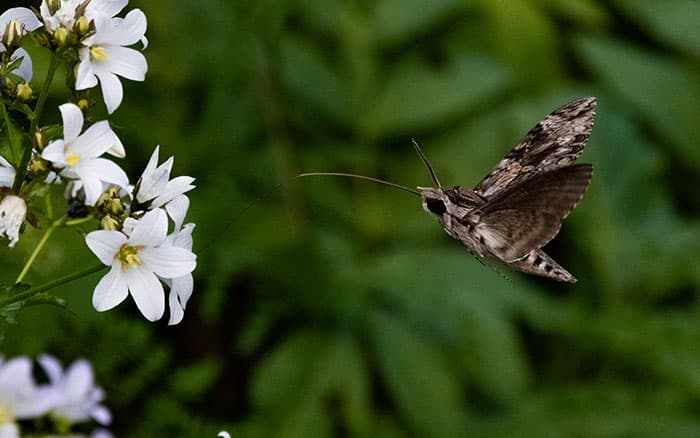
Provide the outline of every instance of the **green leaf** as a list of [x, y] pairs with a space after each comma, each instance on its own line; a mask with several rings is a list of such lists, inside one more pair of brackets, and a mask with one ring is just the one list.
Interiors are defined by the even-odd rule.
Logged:
[[380, 43], [387, 44], [395, 44], [401, 41], [418, 35], [422, 32], [435, 26], [447, 17], [456, 15], [465, 8], [467, 2], [463, 0], [433, 0], [428, 2], [420, 0], [379, 0], [376, 5], [372, 15], [372, 27]]
[[593, 0], [537, 0], [538, 2], [551, 9], [558, 14], [578, 23], [590, 25], [601, 25], [607, 23], [610, 19], [608, 11], [601, 5]]
[[371, 328], [375, 351], [384, 384], [404, 421], [417, 436], [432, 437], [465, 436], [465, 424], [466, 413], [462, 408], [464, 402], [460, 389], [460, 382], [448, 365], [440, 350], [405, 323], [397, 318], [378, 312], [371, 316]]
[[412, 132], [423, 129], [434, 128], [448, 120], [476, 108], [508, 86], [510, 77], [501, 66], [482, 56], [471, 54], [465, 54], [450, 60], [448, 64], [437, 69], [431, 68], [424, 64], [413, 61], [406, 62], [399, 66], [389, 77], [383, 91], [369, 110], [364, 120], [365, 129], [376, 136]]
[[700, 104], [700, 76], [669, 58], [610, 38], [582, 36], [576, 39], [576, 46], [581, 56], [610, 90], [634, 106], [635, 110], [645, 117], [648, 123], [675, 146], [680, 159], [700, 170], [700, 150], [697, 146], [697, 140], [700, 136]]
[[343, 80], [339, 75], [332, 62], [325, 58], [318, 48], [310, 41], [288, 38], [282, 41], [280, 54], [282, 70], [281, 74], [284, 85], [295, 95], [307, 103], [317, 114], [324, 115], [333, 121], [342, 125], [349, 125], [352, 121], [350, 100]]
[[700, 3], [695, 0], [666, 0], [662, 2], [651, 0], [614, 0], [615, 4], [627, 15], [641, 25], [658, 39], [663, 42], [689, 52], [696, 56], [700, 55]]

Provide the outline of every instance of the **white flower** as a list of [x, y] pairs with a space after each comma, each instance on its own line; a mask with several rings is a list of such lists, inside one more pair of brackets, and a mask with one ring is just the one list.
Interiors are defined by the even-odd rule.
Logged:
[[85, 205], [94, 205], [103, 190], [103, 182], [112, 184], [122, 187], [128, 187], [128, 178], [124, 171], [115, 163], [99, 156], [121, 144], [116, 135], [111, 129], [107, 121], [101, 121], [92, 125], [81, 134], [83, 123], [83, 114], [75, 104], [64, 104], [59, 107], [63, 119], [64, 139], [52, 141], [42, 152], [42, 158], [52, 162], [59, 169], [62, 177], [81, 180], [85, 194]]
[[[146, 168], [136, 185], [135, 193], [134, 197], [139, 207], [144, 207], [148, 209], [161, 207], [181, 195], [191, 190], [195, 187], [192, 183], [194, 178], [187, 176], [181, 176], [170, 180], [170, 174], [174, 161], [172, 156], [158, 167], [159, 146], [156, 147], [147, 164]], [[177, 202], [184, 202], [180, 200]]]
[[55, 401], [52, 391], [47, 387], [40, 387], [35, 384], [32, 375], [32, 363], [28, 358], [20, 357], [4, 362], [0, 359], [0, 437], [13, 436], [12, 433], [19, 433], [15, 421], [37, 417], [45, 414]]
[[105, 265], [111, 266], [110, 271], [100, 281], [96, 287], [93, 297], [93, 305], [97, 311], [106, 311], [121, 303], [130, 293], [141, 313], [150, 321], [154, 321], [162, 317], [165, 308], [164, 289], [158, 277], [167, 279], [182, 277], [192, 272], [196, 265], [196, 256], [190, 250], [165, 243], [168, 224], [167, 216], [161, 208], [147, 212], [135, 225], [128, 236], [118, 231], [97, 230], [86, 235], [86, 244]]
[[111, 421], [111, 412], [99, 403], [104, 399], [104, 391], [94, 384], [93, 370], [89, 362], [85, 360], [76, 360], [68, 369], [64, 371], [59, 361], [51, 355], [41, 355], [38, 359], [49, 379], [51, 387], [55, 395], [55, 403], [49, 413], [52, 417], [63, 420], [71, 424], [88, 421], [90, 417], [102, 425], [108, 425]]
[[125, 47], [145, 40], [147, 22], [145, 14], [137, 8], [129, 12], [124, 19], [99, 16], [94, 18], [95, 33], [82, 41], [86, 47], [79, 50], [80, 62], [77, 73], [76, 84], [77, 91], [95, 87], [99, 81], [107, 110], [111, 114], [117, 109], [123, 99], [123, 89], [118, 76], [135, 81], [144, 81], [147, 70], [147, 63], [145, 57], [138, 51]]
[[[18, 24], [20, 29], [20, 34], [22, 35], [35, 30], [42, 25], [34, 13], [29, 8], [17, 7], [8, 9], [0, 15], [0, 39], [2, 39], [7, 29], [9, 23], [14, 22]], [[23, 49], [19, 48], [12, 53], [11, 61], [17, 59], [23, 59], [16, 70], [11, 72], [27, 82], [31, 80], [33, 71], [31, 58], [27, 52]], [[6, 47], [0, 42], [0, 53], [6, 51]]]
[[[187, 302], [192, 294], [194, 284], [192, 274], [189, 273], [183, 276], [169, 279], [163, 279], [170, 289], [169, 301], [170, 315], [169, 325], [174, 325], [179, 323], [184, 317], [184, 312]], [[166, 243], [175, 247], [179, 247], [191, 251], [193, 245], [192, 234], [195, 224], [190, 223], [185, 225], [181, 230], [173, 232], [166, 239]]]
[[9, 247], [13, 248], [18, 241], [20, 228], [26, 217], [27, 210], [25, 201], [21, 198], [13, 195], [5, 196], [0, 203], [0, 237], [5, 236], [10, 240]]
[[4, 157], [0, 156], [0, 187], [11, 187], [14, 181], [16, 172], [14, 168]]

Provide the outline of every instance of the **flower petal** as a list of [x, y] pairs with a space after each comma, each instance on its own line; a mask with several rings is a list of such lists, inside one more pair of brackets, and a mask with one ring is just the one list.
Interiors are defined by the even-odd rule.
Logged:
[[33, 74], [33, 66], [31, 58], [29, 54], [26, 50], [20, 48], [15, 51], [13, 58], [17, 59], [21, 58], [22, 60], [19, 66], [13, 73], [23, 79], [27, 83], [31, 81]]
[[143, 54], [133, 49], [117, 46], [105, 46], [104, 51], [106, 56], [105, 60], [98, 62], [93, 62], [97, 71], [106, 71], [131, 80], [138, 81], [143, 81], [147, 72], [147, 64], [146, 59]]
[[59, 109], [61, 113], [63, 124], [63, 139], [68, 144], [77, 139], [83, 126], [84, 120], [82, 112], [77, 105], [70, 103], [59, 105]]
[[83, 90], [95, 87], [98, 83], [98, 80], [93, 70], [90, 60], [89, 48], [86, 47], [79, 50], [81, 62], [79, 64], [76, 77], [76, 90]]
[[171, 289], [169, 296], [169, 302], [170, 316], [169, 320], [168, 325], [174, 325], [179, 324], [182, 320], [184, 316], [184, 309], [181, 305], [177, 293]]
[[156, 209], [148, 212], [142, 217], [134, 227], [129, 238], [128, 243], [133, 246], [145, 246], [146, 248], [159, 245], [165, 240], [167, 232], [167, 217], [165, 213], [162, 209]]
[[60, 362], [54, 357], [50, 355], [46, 354], [41, 354], [37, 360], [44, 370], [51, 383], [53, 384], [59, 381], [63, 373], [63, 368]]
[[65, 150], [65, 142], [62, 140], [55, 140], [48, 144], [43, 150], [41, 155], [44, 159], [56, 164], [66, 165]]
[[165, 245], [155, 248], [147, 247], [138, 252], [141, 259], [146, 266], [162, 278], [177, 278], [191, 273], [196, 268], [196, 255], [192, 252], [186, 249], [174, 246]]
[[30, 9], [22, 7], [16, 7], [8, 9], [0, 15], [0, 34], [5, 31], [7, 25], [10, 21], [15, 20], [23, 26], [25, 30], [30, 32], [42, 26], [42, 25], [36, 16]]
[[127, 270], [124, 274], [131, 294], [138, 308], [145, 318], [150, 321], [154, 321], [160, 319], [164, 312], [165, 306], [165, 302], [163, 286], [154, 273], [142, 266], [138, 266]]
[[112, 309], [127, 298], [129, 289], [122, 272], [120, 263], [114, 263], [110, 271], [98, 282], [93, 295], [93, 305], [97, 311], [104, 311]]
[[112, 420], [112, 416], [110, 411], [106, 407], [98, 405], [90, 411], [90, 415], [95, 421], [101, 425], [106, 426], [110, 424]]
[[99, 72], [101, 73], [96, 73], [99, 79], [104, 101], [109, 114], [112, 114], [119, 106], [123, 98], [123, 88], [117, 76], [111, 73]]
[[172, 200], [165, 205], [165, 209], [174, 222], [175, 226], [175, 230], [179, 230], [181, 227], [186, 215], [190, 205], [189, 197], [181, 194], [172, 199]]
[[127, 241], [127, 237], [122, 233], [118, 231], [100, 230], [87, 233], [86, 240], [86, 244], [102, 263], [108, 266], [112, 265], [117, 254], [121, 246]]
[[107, 121], [100, 121], [90, 126], [76, 139], [69, 144], [67, 153], [78, 155], [81, 159], [88, 158], [95, 158], [100, 156], [113, 146], [115, 135]]
[[74, 362], [66, 371], [63, 377], [65, 387], [64, 387], [66, 397], [70, 400], [80, 400], [85, 399], [87, 395], [94, 385], [94, 378], [91, 365], [86, 360], [80, 359]]

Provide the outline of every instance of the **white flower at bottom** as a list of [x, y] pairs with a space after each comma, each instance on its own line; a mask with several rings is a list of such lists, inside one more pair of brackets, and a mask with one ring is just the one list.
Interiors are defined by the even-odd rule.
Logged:
[[196, 255], [187, 249], [165, 244], [168, 222], [165, 212], [161, 208], [149, 212], [136, 222], [128, 236], [120, 231], [97, 230], [86, 235], [86, 243], [100, 261], [111, 268], [96, 286], [93, 297], [93, 305], [97, 311], [106, 311], [120, 304], [130, 293], [141, 313], [151, 322], [162, 318], [165, 307], [164, 290], [159, 278], [176, 278], [184, 276], [192, 272], [196, 265]]
[[0, 438], [18, 436], [18, 430], [15, 420], [34, 418], [45, 414], [55, 401], [52, 390], [47, 387], [40, 387], [35, 384], [32, 375], [32, 363], [27, 357], [19, 357], [3, 362], [0, 357]]
[[104, 398], [104, 391], [99, 387], [94, 385], [94, 377], [91, 365], [85, 360], [77, 360], [69, 368], [64, 371], [62, 366], [57, 359], [49, 355], [41, 355], [38, 359], [49, 379], [51, 386], [56, 396], [56, 403], [49, 413], [54, 418], [60, 419], [72, 424], [88, 421], [90, 417], [102, 425], [108, 425], [111, 421], [111, 414], [107, 408], [99, 404]]
[[13, 248], [18, 241], [20, 228], [25, 219], [27, 210], [25, 201], [21, 198], [13, 195], [9, 195], [2, 199], [0, 203], [0, 237], [5, 236], [10, 240], [9, 247]]

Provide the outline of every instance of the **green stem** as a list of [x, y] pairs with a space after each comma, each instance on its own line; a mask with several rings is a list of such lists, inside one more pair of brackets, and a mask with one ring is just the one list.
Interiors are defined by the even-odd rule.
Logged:
[[65, 221], [64, 219], [60, 219], [51, 223], [51, 224], [47, 229], [22, 269], [15, 282], [16, 283], [20, 283], [24, 278], [41, 250], [42, 250], [49, 238], [57, 227], [62, 225]]
[[0, 308], [26, 299], [38, 294], [89, 275], [107, 268], [104, 264], [100, 264], [76, 273], [70, 274], [40, 286], [34, 287], [22, 292], [0, 300]]
[[13, 161], [16, 163], [16, 151], [19, 149], [15, 135], [12, 123], [10, 119], [9, 114], [4, 103], [0, 103], [0, 108], [8, 135], [8, 138]]
[[59, 58], [54, 55], [51, 60], [47, 75], [41, 90], [30, 126], [29, 133], [29, 144], [24, 150], [20, 163], [16, 171], [16, 176], [13, 187], [13, 192], [18, 193], [22, 186], [26, 173], [27, 166], [31, 157], [36, 130], [45, 104], [54, 75], [60, 62]]

